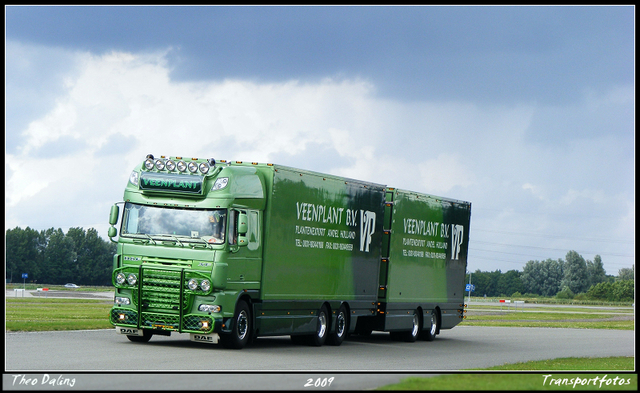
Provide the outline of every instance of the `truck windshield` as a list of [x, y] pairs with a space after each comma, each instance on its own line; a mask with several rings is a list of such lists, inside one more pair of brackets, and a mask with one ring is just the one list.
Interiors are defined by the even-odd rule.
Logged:
[[179, 208], [158, 207], [134, 204], [126, 202], [124, 211], [121, 234], [124, 236], [131, 235], [164, 236], [176, 236], [203, 239], [212, 244], [223, 244], [225, 239], [226, 209], [199, 210]]

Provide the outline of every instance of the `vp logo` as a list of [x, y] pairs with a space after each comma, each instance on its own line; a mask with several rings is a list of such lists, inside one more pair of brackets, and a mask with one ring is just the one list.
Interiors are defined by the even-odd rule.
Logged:
[[463, 239], [464, 229], [463, 225], [452, 225], [452, 236], [451, 259], [454, 260], [458, 260], [460, 250]]
[[369, 252], [369, 247], [372, 240], [372, 236], [375, 231], [375, 226], [376, 212], [360, 210], [361, 225], [360, 230], [360, 251]]

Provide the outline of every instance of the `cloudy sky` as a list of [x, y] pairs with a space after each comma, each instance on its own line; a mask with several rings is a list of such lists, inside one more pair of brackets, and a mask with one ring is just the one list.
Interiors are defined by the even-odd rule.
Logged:
[[471, 238], [468, 270], [521, 270], [528, 260], [559, 259], [572, 249], [590, 261], [599, 253], [609, 275], [635, 262], [635, 106], [634, 7], [599, 7], [383, 7], [219, 7], [75, 7], [7, 6], [6, 10], [5, 61], [5, 229], [28, 226], [35, 229], [93, 227], [105, 238], [110, 205], [121, 200], [130, 171], [148, 154], [270, 162], [339, 175], [472, 202]]

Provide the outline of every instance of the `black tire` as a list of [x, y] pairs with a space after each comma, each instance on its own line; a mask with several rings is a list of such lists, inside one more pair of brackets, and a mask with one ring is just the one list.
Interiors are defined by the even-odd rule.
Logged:
[[222, 344], [225, 348], [236, 349], [243, 349], [250, 340], [252, 325], [251, 313], [249, 307], [245, 301], [241, 300], [237, 303], [236, 310], [232, 324], [232, 331], [221, 335], [220, 340]]
[[438, 326], [438, 316], [436, 310], [432, 310], [428, 319], [428, 325], [424, 331], [420, 335], [421, 340], [429, 341], [433, 341], [436, 337]]
[[149, 330], [143, 330], [143, 336], [137, 336], [127, 335], [127, 337], [131, 342], [142, 343], [146, 343], [150, 340], [153, 335], [153, 333]]
[[348, 333], [349, 329], [349, 315], [345, 306], [341, 305], [336, 314], [334, 330], [330, 332], [327, 338], [327, 343], [330, 345], [338, 346], [342, 344]]
[[317, 323], [316, 333], [308, 337], [308, 344], [312, 346], [322, 346], [325, 342], [327, 338], [329, 330], [330, 330], [329, 326], [330, 317], [328, 313], [327, 307], [323, 305], [318, 312], [318, 316]]
[[422, 321], [421, 314], [420, 310], [416, 309], [413, 314], [412, 319], [412, 325], [411, 330], [407, 331], [397, 332], [392, 332], [390, 336], [394, 339], [403, 341], [408, 342], [415, 342], [420, 334], [422, 327]]
[[302, 345], [307, 344], [308, 340], [309, 337], [305, 335], [291, 335], [291, 340], [294, 345]]

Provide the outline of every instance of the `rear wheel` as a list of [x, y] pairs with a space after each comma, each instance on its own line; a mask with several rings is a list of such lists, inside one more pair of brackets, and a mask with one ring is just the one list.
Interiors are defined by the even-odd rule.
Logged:
[[416, 309], [412, 316], [412, 323], [411, 330], [407, 331], [397, 332], [392, 332], [391, 335], [393, 339], [401, 340], [408, 342], [415, 342], [420, 334], [422, 327], [421, 315], [420, 310]]
[[220, 339], [223, 346], [227, 348], [236, 349], [241, 349], [248, 343], [251, 333], [251, 316], [249, 307], [246, 302], [241, 300], [237, 305], [231, 332], [221, 335]]
[[427, 341], [432, 341], [436, 338], [438, 323], [438, 318], [436, 310], [432, 310], [429, 317], [428, 321], [429, 325], [426, 330], [422, 331], [420, 338]]
[[349, 318], [346, 307], [343, 305], [341, 305], [336, 314], [335, 321], [335, 328], [333, 332], [329, 333], [327, 339], [327, 343], [331, 345], [337, 346], [341, 345], [346, 337], [348, 332]]
[[316, 333], [309, 337], [308, 345], [317, 346], [322, 346], [325, 342], [327, 338], [329, 329], [329, 316], [327, 308], [324, 304], [318, 312], [318, 317], [317, 324]]
[[415, 342], [417, 339], [422, 329], [422, 325], [421, 314], [420, 310], [416, 309], [413, 314], [412, 319], [412, 327], [410, 331], [405, 333], [404, 340], [408, 342]]

